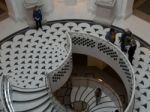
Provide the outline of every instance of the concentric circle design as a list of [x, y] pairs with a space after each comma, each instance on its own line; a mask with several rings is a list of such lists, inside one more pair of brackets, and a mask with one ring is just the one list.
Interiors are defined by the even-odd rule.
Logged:
[[[22, 88], [36, 88], [44, 86], [45, 82], [44, 75], [52, 71], [56, 68], [60, 66], [59, 64], [62, 63], [66, 59], [67, 53], [66, 47], [63, 47], [68, 43], [66, 35], [66, 32], [76, 32], [89, 34], [97, 37], [105, 39], [105, 35], [109, 29], [109, 28], [100, 25], [91, 21], [83, 20], [62, 20], [58, 21], [55, 21], [46, 23], [50, 26], [43, 26], [43, 31], [30, 30], [26, 32], [23, 32], [26, 34], [22, 35], [18, 35], [13, 38], [11, 42], [6, 42], [1, 46], [0, 55], [0, 76], [4, 75], [8, 75], [12, 77], [11, 82], [15, 85]], [[134, 112], [149, 112], [150, 108], [150, 94], [149, 96], [150, 90], [150, 76], [149, 78], [150, 70], [150, 50], [142, 46], [140, 42], [136, 41], [138, 46], [135, 54], [134, 61], [133, 60], [134, 65], [133, 67], [135, 72], [136, 80], [136, 90], [135, 97]], [[115, 27], [117, 31], [117, 39], [114, 43], [119, 47], [120, 47], [119, 38], [121, 35], [121, 30]], [[57, 44], [52, 44], [51, 46], [51, 43], [59, 43]], [[53, 64], [48, 63], [50, 62], [51, 60]], [[19, 31], [18, 34], [20, 33]], [[61, 55], [62, 52], [62, 57]]]
[[67, 43], [66, 38], [67, 40], [67, 36], [62, 37], [61, 35], [56, 33], [55, 31], [53, 35], [50, 33], [54, 32], [49, 28], [51, 27], [45, 26], [43, 30], [44, 31], [40, 31], [32, 30], [27, 31], [25, 35], [18, 35], [13, 38], [13, 41], [7, 42], [2, 45], [1, 49], [1, 53], [2, 57], [1, 58], [2, 64], [3, 74], [11, 76], [11, 80], [12, 84], [18, 87], [25, 88], [38, 88], [44, 86], [45, 86], [45, 75], [53, 71], [60, 66], [61, 63], [66, 59], [67, 55], [67, 51], [65, 47]]

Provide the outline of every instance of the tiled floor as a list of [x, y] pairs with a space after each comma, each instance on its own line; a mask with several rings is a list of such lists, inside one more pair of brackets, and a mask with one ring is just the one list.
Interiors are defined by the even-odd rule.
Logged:
[[[136, 109], [142, 109], [144, 110], [141, 112], [149, 112], [145, 110], [149, 110], [149, 106], [150, 107], [148, 102], [149, 102], [148, 96], [146, 96], [149, 92], [149, 87], [148, 88], [147, 90], [147, 86], [149, 86], [149, 81], [150, 78], [149, 77], [147, 74], [149, 74], [149, 66], [150, 62], [149, 58], [150, 54], [149, 56], [149, 50], [145, 48], [143, 50], [143, 47], [141, 47], [139, 48], [138, 49], [136, 53], [135, 60], [134, 62], [135, 66], [134, 65], [136, 72], [135, 70], [137, 78], [138, 79], [137, 84], [137, 91], [135, 95], [136, 96], [136, 100], [138, 100], [139, 98], [142, 99], [138, 102], [136, 101], [136, 105], [138, 107], [134, 109], [138, 110]], [[81, 29], [86, 29], [84, 28], [88, 29], [84, 31], [88, 31], [90, 29], [90, 25], [85, 23], [86, 21], [82, 23], [83, 28], [78, 28]], [[78, 26], [77, 23], [72, 25], [75, 27], [76, 28]], [[59, 27], [56, 29], [60, 29], [60, 23], [57, 23]], [[144, 102], [144, 106], [147, 105], [149, 105], [143, 109], [143, 104]], [[71, 24], [68, 21], [67, 25]], [[94, 35], [97, 32], [93, 32]], [[138, 75], [141, 74], [145, 76]], [[95, 30], [91, 30], [89, 31], [93, 31]], [[102, 27], [100, 26], [99, 26], [100, 28]], [[24, 27], [26, 26], [21, 26]], [[70, 30], [66, 30], [69, 31], [70, 31]], [[140, 111], [135, 111], [138, 112]], [[65, 24], [64, 26], [66, 26]], [[68, 28], [69, 29], [69, 25]], [[74, 29], [73, 27], [72, 29]], [[97, 33], [99, 33], [98, 31]]]

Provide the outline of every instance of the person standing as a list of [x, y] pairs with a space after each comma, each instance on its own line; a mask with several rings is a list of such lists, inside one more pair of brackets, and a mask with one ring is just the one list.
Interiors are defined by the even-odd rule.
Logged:
[[102, 94], [101, 88], [97, 88], [95, 91], [96, 104], [97, 106], [99, 104]]
[[121, 50], [125, 53], [127, 53], [127, 51], [126, 46], [130, 45], [130, 41], [132, 36], [132, 32], [128, 29], [126, 29], [123, 33], [120, 39], [121, 46]]
[[119, 112], [119, 110], [115, 110], [115, 112]]
[[33, 18], [36, 24], [36, 29], [38, 30], [40, 27], [42, 30], [42, 16], [41, 9], [37, 6], [35, 6], [33, 10]]
[[116, 39], [116, 33], [114, 29], [112, 27], [108, 33], [107, 31], [106, 37], [105, 37], [107, 41], [108, 39], [111, 43], [115, 44], [114, 43]]
[[131, 64], [133, 65], [133, 62], [131, 61], [133, 61], [136, 48], [137, 47], [136, 42], [133, 38], [131, 41], [131, 42], [128, 52], [128, 58]]

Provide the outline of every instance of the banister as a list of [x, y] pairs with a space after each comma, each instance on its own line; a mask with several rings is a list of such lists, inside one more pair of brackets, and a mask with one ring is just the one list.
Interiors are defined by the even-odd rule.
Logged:
[[4, 109], [6, 112], [15, 112], [14, 109], [12, 105], [10, 92], [10, 88], [9, 77], [5, 75], [3, 75], [2, 80], [2, 98]]
[[[118, 60], [116, 60], [117, 64], [118, 64], [120, 65], [120, 71], [124, 73], [127, 76], [128, 75], [132, 76], [131, 77], [130, 81], [132, 82], [128, 82], [129, 78], [128, 80], [126, 76], [125, 78], [126, 78], [126, 80], [125, 84], [130, 85], [128, 86], [132, 86], [130, 87], [132, 88], [128, 87], [128, 97], [129, 99], [127, 109], [126, 107], [125, 112], [131, 112], [131, 111], [133, 107], [133, 105], [132, 107], [134, 99], [135, 91], [135, 78], [134, 71], [130, 63], [124, 53], [115, 45], [105, 40], [105, 38], [100, 38], [93, 35], [88, 35], [90, 34], [83, 33], [69, 32], [70, 36], [72, 36], [72, 40], [75, 37], [79, 38], [78, 37], [82, 38], [91, 39], [95, 41], [96, 43], [96, 47], [98, 43], [99, 42], [105, 45], [106, 44], [106, 46], [103, 46], [106, 47], [107, 45], [107, 47], [109, 46], [110, 47], [109, 50], [111, 47], [114, 52], [112, 53], [115, 53], [116, 52], [119, 57], [119, 58], [117, 57]], [[122, 68], [120, 64], [119, 64], [119, 60], [120, 62], [122, 59], [126, 66], [128, 67], [126, 67], [129, 71], [130, 74], [126, 74], [128, 73], [124, 70], [123, 71], [123, 66]], [[111, 56], [109, 53], [107, 54], [107, 51], [106, 54]], [[97, 50], [95, 49], [97, 48], [93, 49], [93, 50]], [[80, 46], [79, 44], [78, 46]], [[86, 47], [88, 47], [87, 45]], [[123, 78], [123, 75], [122, 76]]]

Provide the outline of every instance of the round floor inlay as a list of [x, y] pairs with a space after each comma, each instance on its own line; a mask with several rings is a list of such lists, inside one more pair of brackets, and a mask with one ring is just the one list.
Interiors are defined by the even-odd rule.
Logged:
[[4, 75], [8, 75], [12, 77], [10, 79], [12, 84], [18, 87], [25, 88], [37, 88], [45, 85], [45, 76], [48, 72], [49, 73], [59, 67], [66, 58], [67, 56], [67, 52], [68, 52], [65, 47], [67, 45], [67, 41], [63, 38], [67, 39], [67, 36], [63, 35], [64, 36], [58, 35], [60, 34], [56, 32], [52, 34], [50, 33], [53, 29], [51, 31], [51, 28], [47, 26], [43, 26], [43, 31], [39, 30], [40, 31], [32, 30], [27, 31], [25, 35], [16, 35], [13, 39], [13, 41], [5, 42], [1, 47], [1, 60], [3, 72]]

